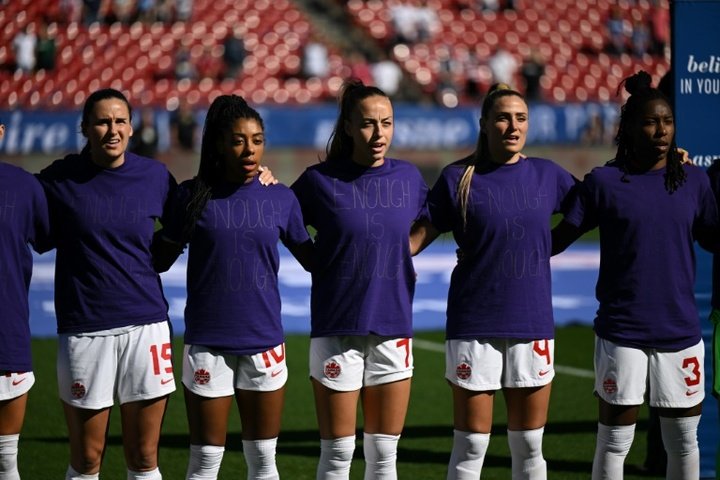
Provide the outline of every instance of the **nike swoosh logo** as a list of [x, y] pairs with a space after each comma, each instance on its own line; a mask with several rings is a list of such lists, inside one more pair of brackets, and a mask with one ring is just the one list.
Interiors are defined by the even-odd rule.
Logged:
[[688, 391], [690, 390], [686, 391], [686, 396], [688, 396], [689, 397], [694, 395], [698, 393], [698, 391]]
[[161, 385], [165, 385], [169, 383], [175, 379], [171, 378], [168, 378], [170, 379], [161, 379]]
[[282, 373], [284, 371], [281, 369], [279, 370], [278, 370], [271, 372], [271, 377], [275, 377]]
[[538, 372], [539, 377], [540, 376], [544, 376], [549, 373], [549, 370], [542, 370]]
[[27, 377], [24, 377], [18, 380], [13, 379], [12, 384], [14, 386], [16, 386], [18, 385], [27, 379]]

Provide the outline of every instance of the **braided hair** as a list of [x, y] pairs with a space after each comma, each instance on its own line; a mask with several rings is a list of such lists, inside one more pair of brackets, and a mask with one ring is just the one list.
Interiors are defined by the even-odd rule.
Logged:
[[338, 102], [339, 106], [339, 114], [330, 137], [326, 146], [326, 154], [325, 161], [332, 162], [344, 161], [351, 157], [353, 149], [353, 139], [345, 130], [345, 123], [350, 120], [353, 113], [362, 100], [374, 96], [378, 96], [389, 98], [386, 93], [379, 88], [374, 86], [368, 86], [358, 79], [350, 79], [345, 81], [342, 87]]
[[[467, 223], [466, 219], [469, 196], [470, 186], [476, 167], [489, 164], [491, 160], [489, 154], [489, 149], [487, 136], [487, 132], [483, 129], [481, 123], [481, 126], [475, 151], [461, 161], [466, 165], [458, 184], [457, 193], [457, 198], [464, 229]], [[516, 96], [520, 98], [524, 101], [523, 95], [505, 83], [497, 83], [491, 86], [483, 102], [481, 110], [481, 118], [487, 118], [490, 111], [498, 100], [504, 97], [511, 96]]]
[[214, 100], [208, 110], [203, 130], [201, 148], [199, 169], [194, 181], [189, 202], [186, 208], [181, 239], [182, 244], [188, 243], [191, 238], [198, 220], [202, 214], [212, 194], [212, 190], [223, 181], [225, 170], [225, 164], [222, 153], [218, 148], [221, 139], [230, 129], [234, 121], [241, 119], [255, 120], [264, 132], [265, 127], [263, 120], [257, 111], [248, 105], [244, 99], [237, 95], [221, 95]]
[[[628, 175], [630, 164], [635, 155], [632, 135], [633, 125], [641, 114], [643, 108], [649, 101], [660, 100], [665, 101], [672, 110], [672, 103], [661, 90], [652, 87], [652, 79], [646, 71], [640, 71], [635, 74], [623, 80], [618, 88], [618, 95], [622, 86], [630, 95], [626, 102], [621, 108], [620, 121], [615, 141], [618, 146], [615, 161], [623, 172], [622, 182], [630, 182]], [[665, 188], [671, 194], [683, 184], [687, 176], [682, 166], [681, 157], [676, 148], [675, 138], [673, 136], [666, 160]]]

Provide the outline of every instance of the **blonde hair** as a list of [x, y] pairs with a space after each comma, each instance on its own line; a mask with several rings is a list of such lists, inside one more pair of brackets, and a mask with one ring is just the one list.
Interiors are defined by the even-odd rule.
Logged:
[[[482, 122], [481, 124], [475, 151], [464, 159], [465, 169], [458, 183], [457, 192], [457, 198], [464, 229], [465, 229], [467, 222], [466, 216], [471, 182], [477, 165], [488, 160], [488, 153], [487, 136], [482, 127]], [[523, 96], [509, 85], [504, 83], [496, 83], [490, 87], [482, 105], [481, 112], [481, 120], [487, 116], [497, 100], [506, 96], [517, 96], [524, 100]]]

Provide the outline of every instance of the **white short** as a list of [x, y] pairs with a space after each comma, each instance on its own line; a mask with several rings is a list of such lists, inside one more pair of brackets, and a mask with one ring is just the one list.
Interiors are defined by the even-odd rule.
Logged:
[[504, 388], [524, 388], [544, 386], [550, 383], [554, 377], [554, 339], [531, 340], [505, 339], [476, 339], [470, 340], [454, 339], [446, 341], [446, 369], [445, 376], [448, 381], [462, 388], [473, 391], [492, 391]]
[[704, 345], [702, 340], [696, 345], [677, 352], [660, 351], [655, 349], [643, 349], [620, 346], [610, 341], [595, 337], [595, 392], [603, 400], [614, 405], [638, 405], [643, 404], [646, 388], [649, 388], [648, 404], [654, 407], [667, 408], [688, 408], [699, 404], [704, 398], [705, 375], [704, 370]]
[[338, 391], [354, 391], [366, 386], [380, 385], [413, 377], [412, 338], [396, 338], [368, 335], [366, 336], [340, 336], [311, 338], [310, 349], [310, 376], [329, 388]]
[[59, 334], [57, 370], [60, 398], [71, 406], [87, 409], [101, 409], [113, 406], [115, 395], [121, 404], [136, 401], [158, 398], [172, 393], [175, 389], [172, 359], [172, 350], [169, 325], [167, 321], [127, 328], [119, 334], [116, 328], [109, 335], [101, 335], [99, 331], [89, 335]]
[[222, 353], [207, 347], [196, 345], [188, 345], [184, 346], [182, 382], [190, 391], [200, 396], [214, 398], [233, 395], [236, 389], [241, 390], [260, 391], [264, 392], [277, 390], [284, 386], [288, 377], [288, 371], [286, 363], [285, 344], [281, 344], [276, 347], [265, 352], [252, 355], [231, 355]]
[[35, 382], [35, 378], [33, 372], [7, 372], [5, 373], [0, 373], [0, 401], [10, 400], [21, 396], [29, 391]]

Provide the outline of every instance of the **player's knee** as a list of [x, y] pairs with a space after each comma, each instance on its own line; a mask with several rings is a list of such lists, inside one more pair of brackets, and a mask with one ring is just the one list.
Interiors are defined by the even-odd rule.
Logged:
[[660, 417], [662, 436], [664, 445], [669, 455], [674, 455], [684, 456], [692, 453], [698, 450], [697, 432], [700, 419], [700, 415], [699, 416], [685, 417], [676, 418]]
[[157, 444], [144, 442], [143, 443], [133, 444], [129, 449], [126, 447], [126, 458], [128, 469], [135, 471], [144, 471], [151, 470], [157, 467]]

